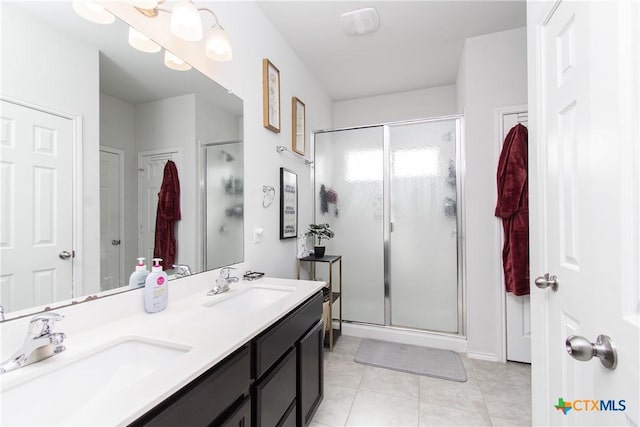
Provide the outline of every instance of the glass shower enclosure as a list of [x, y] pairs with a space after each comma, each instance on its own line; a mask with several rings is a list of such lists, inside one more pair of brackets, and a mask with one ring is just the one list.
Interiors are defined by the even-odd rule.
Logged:
[[450, 116], [424, 120], [318, 132], [314, 133], [314, 214], [316, 223], [329, 223], [335, 232], [335, 237], [327, 243], [327, 253], [343, 255], [343, 319], [354, 322], [415, 329], [462, 335], [463, 315], [461, 224], [462, 164], [461, 116]]

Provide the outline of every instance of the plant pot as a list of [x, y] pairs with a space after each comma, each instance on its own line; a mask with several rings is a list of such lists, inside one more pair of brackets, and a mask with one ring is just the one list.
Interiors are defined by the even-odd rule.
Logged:
[[325, 252], [325, 246], [314, 246], [314, 253], [315, 257], [320, 258], [321, 258], [324, 256]]

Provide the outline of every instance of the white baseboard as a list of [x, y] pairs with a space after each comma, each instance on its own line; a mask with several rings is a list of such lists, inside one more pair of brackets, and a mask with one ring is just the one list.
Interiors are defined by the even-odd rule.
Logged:
[[466, 338], [462, 337], [446, 335], [422, 331], [409, 330], [391, 327], [367, 325], [348, 323], [343, 323], [343, 335], [364, 338], [376, 339], [393, 342], [423, 346], [454, 351], [462, 353], [467, 353], [467, 343]]
[[467, 352], [467, 357], [474, 359], [488, 361], [496, 362], [500, 362], [505, 363], [500, 360], [500, 359], [496, 354], [477, 352]]

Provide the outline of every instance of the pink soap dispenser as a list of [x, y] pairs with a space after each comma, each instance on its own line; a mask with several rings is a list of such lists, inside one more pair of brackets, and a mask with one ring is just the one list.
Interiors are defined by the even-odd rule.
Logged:
[[147, 277], [145, 281], [144, 300], [144, 304], [146, 312], [153, 313], [161, 311], [166, 308], [168, 301], [168, 276], [162, 269], [160, 262], [163, 260], [159, 258], [153, 258], [153, 264], [151, 272]]

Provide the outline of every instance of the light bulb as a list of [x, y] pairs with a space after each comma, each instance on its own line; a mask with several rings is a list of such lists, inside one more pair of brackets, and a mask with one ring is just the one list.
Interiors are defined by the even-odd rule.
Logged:
[[216, 24], [209, 30], [205, 44], [205, 55], [212, 60], [221, 61], [228, 61], [232, 59], [232, 49], [227, 35], [223, 28], [220, 25]]
[[141, 33], [132, 27], [129, 27], [128, 41], [131, 46], [140, 51], [150, 53], [155, 53], [160, 51], [161, 47], [156, 43], [150, 39], [145, 35]]
[[167, 50], [165, 50], [164, 60], [165, 66], [174, 70], [182, 71], [186, 71], [192, 68], [191, 65], [187, 63]]
[[187, 41], [198, 41], [202, 39], [203, 33], [202, 23], [197, 9], [189, 0], [181, 0], [174, 5], [171, 12], [170, 28], [172, 33], [176, 36]]
[[93, 1], [87, 0], [74, 0], [72, 4], [73, 10], [80, 16], [92, 22], [99, 24], [110, 24], [115, 21], [115, 17], [101, 6]]

